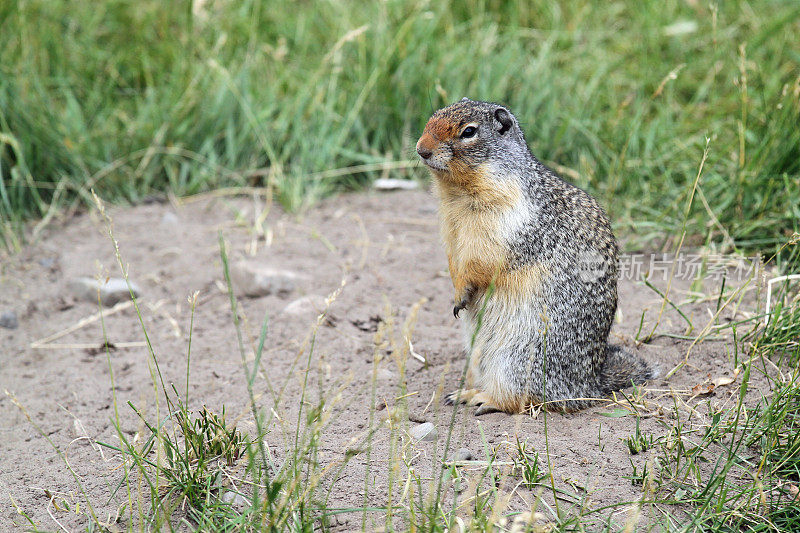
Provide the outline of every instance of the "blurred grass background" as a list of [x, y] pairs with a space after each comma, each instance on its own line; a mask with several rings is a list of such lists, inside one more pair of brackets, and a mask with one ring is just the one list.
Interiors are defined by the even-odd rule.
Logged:
[[[18, 248], [24, 224], [89, 199], [90, 187], [110, 200], [136, 202], [160, 190], [185, 195], [224, 186], [271, 186], [282, 205], [295, 210], [333, 191], [361, 187], [384, 171], [396, 177], [426, 177], [414, 162], [413, 145], [431, 111], [464, 96], [507, 103], [522, 121], [533, 152], [569, 180], [601, 197], [620, 233], [660, 246], [678, 238], [707, 137], [710, 150], [688, 220], [689, 243], [772, 256], [800, 227], [800, 2], [775, 0], [709, 2], [690, 0], [593, 2], [589, 1], [357, 1], [282, 2], [257, 0], [131, 1], [0, 0], [0, 233], [6, 247]], [[784, 267], [800, 266], [798, 246], [786, 246], [779, 258]], [[348, 167], [390, 168], [356, 173]]]

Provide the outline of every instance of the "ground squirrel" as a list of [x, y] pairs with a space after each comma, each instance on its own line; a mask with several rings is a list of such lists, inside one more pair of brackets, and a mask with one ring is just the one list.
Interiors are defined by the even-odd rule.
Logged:
[[[611, 392], [654, 377], [654, 372], [643, 360], [607, 342], [617, 304], [618, 249], [607, 215], [595, 199], [584, 191], [564, 181], [531, 154], [516, 117], [502, 105], [464, 99], [432, 114], [415, 148], [432, 174], [440, 205], [440, 223], [455, 291], [454, 314], [465, 311], [467, 352], [470, 357], [467, 378], [469, 389], [453, 392], [447, 399], [479, 406], [475, 415], [496, 411], [519, 413], [544, 402], [549, 409], [571, 411], [583, 408]], [[483, 324], [475, 331], [480, 311]], [[492, 283], [495, 290], [483, 301]]]

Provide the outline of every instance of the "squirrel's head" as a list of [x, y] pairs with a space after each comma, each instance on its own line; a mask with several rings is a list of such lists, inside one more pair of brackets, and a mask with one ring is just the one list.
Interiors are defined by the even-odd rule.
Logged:
[[483, 164], [493, 162], [502, 164], [515, 160], [522, 160], [528, 152], [518, 121], [508, 109], [498, 104], [464, 99], [435, 112], [427, 122], [423, 133], [416, 145], [417, 152], [422, 160], [436, 177], [444, 179], [450, 178], [460, 181]]

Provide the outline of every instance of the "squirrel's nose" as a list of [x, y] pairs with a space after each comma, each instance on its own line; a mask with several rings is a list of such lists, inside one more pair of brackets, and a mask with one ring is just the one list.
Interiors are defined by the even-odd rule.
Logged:
[[432, 154], [432, 150], [419, 146], [417, 148], [417, 152], [419, 156], [426, 160], [430, 158]]

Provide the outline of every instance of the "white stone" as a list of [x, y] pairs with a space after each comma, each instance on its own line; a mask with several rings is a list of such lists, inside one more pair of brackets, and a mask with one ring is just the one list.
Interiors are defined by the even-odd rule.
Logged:
[[161, 224], [170, 226], [177, 225], [181, 222], [179, 218], [174, 212], [168, 211], [163, 214], [161, 221]]
[[390, 382], [395, 380], [395, 373], [390, 370], [386, 368], [379, 368], [376, 373], [377, 379], [383, 381], [388, 381]]
[[240, 494], [233, 491], [226, 491], [221, 498], [224, 503], [230, 504], [236, 507], [244, 507], [249, 504], [248, 500]]
[[285, 294], [293, 291], [297, 281], [306, 278], [294, 272], [260, 265], [251, 262], [242, 260], [232, 265], [231, 270], [232, 280], [237, 290], [246, 296], [253, 297], [265, 296], [272, 294]]
[[418, 182], [410, 180], [387, 178], [378, 178], [373, 183], [373, 187], [377, 190], [389, 191], [394, 190], [416, 190], [419, 186]]
[[453, 461], [470, 461], [474, 459], [474, 457], [472, 453], [469, 449], [465, 448], [460, 448], [453, 456]]
[[324, 311], [326, 307], [326, 301], [325, 297], [318, 295], [307, 295], [290, 302], [282, 311], [283, 314], [295, 316], [314, 316], [318, 315]]
[[98, 279], [86, 277], [73, 278], [69, 283], [69, 288], [74, 296], [78, 299], [95, 303], [98, 301], [98, 290], [100, 302], [105, 306], [112, 306], [122, 301], [130, 299], [132, 291], [137, 298], [141, 295], [141, 291], [137, 285], [131, 282], [129, 286], [125, 279], [119, 278]]
[[410, 434], [413, 439], [419, 441], [435, 441], [438, 437], [438, 431], [432, 422], [426, 422], [416, 426], [410, 430]]

